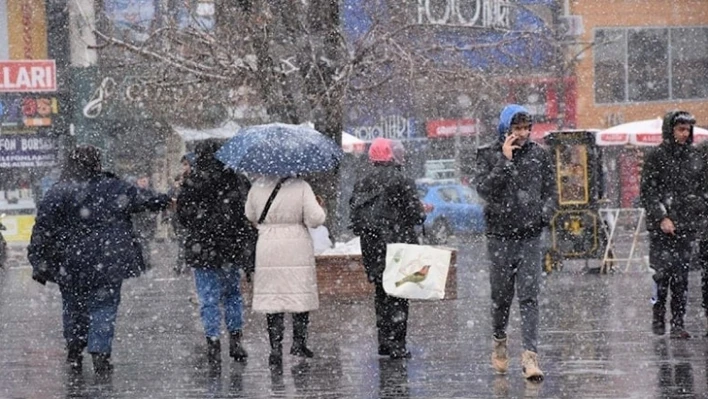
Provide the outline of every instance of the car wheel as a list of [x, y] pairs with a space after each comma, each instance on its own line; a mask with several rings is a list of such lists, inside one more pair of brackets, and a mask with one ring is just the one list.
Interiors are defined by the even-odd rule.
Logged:
[[435, 221], [429, 234], [428, 239], [431, 245], [444, 245], [448, 243], [449, 236], [451, 235], [451, 230], [448, 225], [446, 221], [440, 219]]

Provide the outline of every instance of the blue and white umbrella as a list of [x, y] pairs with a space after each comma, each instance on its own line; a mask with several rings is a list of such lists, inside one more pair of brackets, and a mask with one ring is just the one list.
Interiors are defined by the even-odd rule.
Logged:
[[336, 167], [343, 156], [343, 152], [334, 140], [307, 126], [278, 123], [243, 127], [236, 135], [228, 140], [216, 154], [216, 158], [232, 169], [243, 172], [275, 176], [288, 176], [328, 171]]

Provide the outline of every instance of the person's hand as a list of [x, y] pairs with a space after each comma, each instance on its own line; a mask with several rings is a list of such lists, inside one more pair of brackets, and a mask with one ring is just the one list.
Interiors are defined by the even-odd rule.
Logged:
[[170, 211], [175, 212], [177, 208], [177, 200], [176, 198], [172, 198], [170, 203], [169, 206]]
[[326, 208], [326, 204], [324, 198], [318, 195], [316, 197], [317, 204], [318, 203], [321, 207]]
[[514, 134], [509, 134], [506, 138], [504, 142], [502, 147], [502, 151], [504, 155], [508, 160], [512, 160], [514, 150], [522, 147], [515, 144], [518, 138]]
[[666, 234], [673, 235], [675, 235], [675, 227], [672, 221], [669, 218], [665, 218], [661, 220], [660, 227], [662, 231]]
[[32, 279], [42, 285], [46, 285], [46, 283], [48, 279], [46, 275], [46, 272], [43, 272], [39, 270], [33, 270], [32, 275]]

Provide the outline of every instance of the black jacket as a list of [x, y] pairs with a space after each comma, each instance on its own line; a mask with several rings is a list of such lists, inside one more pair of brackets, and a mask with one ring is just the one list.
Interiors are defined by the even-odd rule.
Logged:
[[479, 149], [477, 159], [477, 191], [486, 202], [484, 210], [487, 236], [525, 239], [540, 236], [543, 229], [549, 225], [557, 207], [557, 192], [554, 168], [549, 153], [535, 143], [529, 141], [520, 148], [514, 151], [512, 160], [508, 160], [503, 154], [500, 142]]
[[28, 251], [28, 257], [33, 267], [33, 272], [39, 279], [74, 286], [99, 287], [112, 285], [123, 279], [139, 275], [145, 268], [140, 248], [133, 231], [130, 215], [147, 210], [155, 212], [167, 207], [171, 201], [168, 196], [160, 194], [156, 195], [139, 189], [109, 173], [102, 174], [83, 182], [63, 181], [56, 184], [47, 192], [40, 203]]
[[641, 202], [646, 212], [646, 226], [649, 231], [660, 231], [661, 220], [666, 217], [672, 220], [678, 233], [683, 232], [693, 233], [703, 229], [706, 221], [708, 198], [708, 170], [699, 150], [691, 145], [693, 137], [692, 129], [687, 143], [682, 145], [675, 142], [673, 135], [675, 112], [670, 112], [665, 116], [662, 128], [663, 142], [645, 157], [641, 180]]
[[414, 244], [418, 243], [415, 227], [424, 222], [425, 216], [422, 203], [418, 197], [417, 191], [413, 180], [404, 176], [399, 167], [392, 164], [375, 164], [369, 173], [355, 184], [350, 202], [350, 215], [355, 234], [361, 237], [362, 252], [364, 266], [371, 281], [380, 280], [385, 266], [386, 243], [407, 243]]
[[177, 200], [177, 216], [186, 232], [185, 259], [188, 266], [200, 268], [215, 268], [231, 265], [251, 267], [253, 245], [258, 234], [245, 215], [245, 204], [250, 187], [250, 183], [246, 177], [227, 169], [215, 159], [211, 164], [201, 165], [185, 180]]

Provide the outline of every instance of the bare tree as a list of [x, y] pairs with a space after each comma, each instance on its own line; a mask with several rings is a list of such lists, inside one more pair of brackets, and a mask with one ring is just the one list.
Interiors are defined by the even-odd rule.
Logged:
[[[367, 102], [373, 96], [400, 95], [402, 88], [411, 88], [407, 94], [415, 97], [416, 107], [426, 111], [441, 93], [452, 92], [484, 93], [484, 98], [497, 98], [501, 92], [498, 83], [489, 72], [470, 69], [465, 56], [492, 48], [503, 51], [508, 44], [523, 41], [551, 42], [553, 35], [547, 32], [513, 31], [501, 21], [452, 27], [470, 40], [453, 45], [442, 44], [438, 34], [449, 27], [422, 23], [409, 2], [389, 0], [362, 0], [360, 4], [367, 20], [366, 31], [346, 38], [341, 27], [341, 3], [337, 0], [216, 0], [212, 27], [192, 10], [180, 19], [172, 12], [184, 0], [162, 0], [161, 23], [150, 27], [137, 41], [126, 37], [104, 17], [95, 32], [102, 47], [102, 64], [125, 67], [139, 80], [145, 99], [143, 105], [156, 115], [181, 124], [207, 125], [215, 123], [227, 110], [244, 103], [265, 109], [264, 121], [277, 121], [291, 123], [313, 122], [316, 129], [341, 142], [344, 100], [350, 103]], [[336, 171], [315, 183], [328, 199], [336, 199], [337, 176]], [[503, 34], [502, 39], [493, 43], [476, 41], [477, 35], [496, 29]], [[524, 70], [524, 61], [521, 55], [517, 70]], [[506, 54], [512, 59], [520, 55]], [[436, 93], [422, 97], [421, 93]]]

